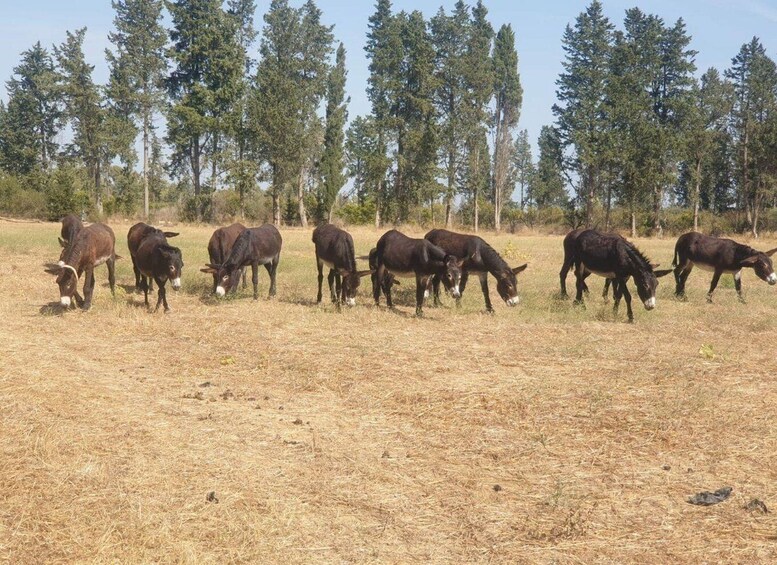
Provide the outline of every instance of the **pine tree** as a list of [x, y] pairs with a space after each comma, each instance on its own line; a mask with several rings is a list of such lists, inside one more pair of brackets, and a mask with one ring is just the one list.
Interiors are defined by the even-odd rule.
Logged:
[[480, 0], [472, 10], [471, 23], [471, 32], [466, 39], [466, 51], [462, 67], [465, 89], [463, 109], [462, 113], [463, 129], [462, 137], [465, 141], [466, 160], [462, 176], [465, 180], [473, 207], [473, 227], [476, 232], [479, 226], [479, 206], [482, 195], [488, 193], [490, 182], [490, 172], [485, 175], [485, 182], [481, 178], [485, 170], [490, 169], [490, 160], [486, 135], [489, 122], [488, 104], [492, 97], [494, 80], [493, 75], [493, 67], [490, 63], [491, 46], [494, 33], [491, 25], [487, 19], [487, 10]]
[[67, 32], [66, 41], [54, 50], [58, 64], [65, 101], [66, 114], [73, 131], [72, 141], [68, 146], [67, 151], [69, 155], [80, 159], [85, 165], [92, 190], [95, 208], [98, 214], [103, 214], [103, 195], [102, 180], [104, 169], [112, 157], [109, 130], [106, 126], [108, 115], [101, 90], [92, 80], [93, 65], [88, 64], [85, 60], [83, 49], [86, 28], [82, 28], [73, 33]]
[[2, 131], [0, 131], [0, 168], [10, 173], [26, 175], [38, 170], [47, 171], [59, 150], [56, 139], [62, 125], [63, 108], [59, 92], [58, 77], [52, 57], [39, 42], [21, 54], [21, 61], [13, 70], [13, 75], [6, 83], [8, 102], [5, 108]]
[[528, 131], [525, 129], [519, 132], [516, 138], [513, 149], [512, 157], [515, 174], [515, 180], [519, 187], [519, 206], [522, 211], [526, 206], [531, 206], [534, 201], [533, 193], [529, 190], [531, 183], [536, 171], [532, 156]]
[[353, 180], [353, 187], [356, 194], [358, 205], [363, 206], [369, 201], [376, 202], [380, 196], [376, 192], [380, 186], [380, 180], [386, 175], [385, 154], [380, 151], [374, 120], [371, 116], [365, 117], [357, 116], [351, 123], [346, 135], [345, 148], [345, 156], [349, 175]]
[[501, 228], [501, 216], [505, 201], [509, 201], [514, 188], [511, 153], [513, 148], [512, 134], [519, 121], [523, 93], [518, 72], [518, 57], [515, 46], [515, 36], [510, 25], [503, 25], [496, 35], [492, 59], [494, 71], [494, 88], [495, 108], [493, 117], [494, 147], [492, 182], [492, 193], [494, 208], [494, 227], [498, 232]]
[[557, 131], [549, 126], [543, 126], [538, 141], [538, 145], [540, 154], [536, 172], [532, 185], [532, 196], [536, 206], [540, 209], [552, 206], [565, 206], [568, 199], [564, 186], [564, 180], [561, 170], [562, 162], [560, 137]]
[[147, 220], [149, 212], [149, 161], [154, 115], [161, 110], [165, 101], [163, 80], [168, 66], [164, 57], [167, 34], [162, 24], [163, 0], [114, 0], [112, 4], [116, 14], [114, 21], [115, 30], [107, 35], [116, 51], [105, 50], [110, 70], [108, 96], [126, 119], [139, 121], [143, 146], [143, 214]]
[[341, 42], [336, 54], [336, 63], [329, 76], [327, 88], [326, 129], [324, 140], [324, 148], [321, 163], [321, 174], [322, 178], [320, 198], [318, 200], [319, 209], [317, 215], [320, 222], [327, 220], [331, 221], [333, 208], [338, 194], [346, 182], [346, 177], [344, 173], [344, 130], [347, 119], [347, 101], [345, 97], [346, 70], [345, 61], [345, 48]]
[[466, 52], [466, 37], [471, 32], [469, 7], [462, 1], [458, 0], [450, 17], [441, 8], [430, 23], [431, 35], [436, 54], [435, 63], [436, 88], [435, 93], [435, 103], [439, 117], [439, 135], [441, 159], [446, 181], [445, 194], [445, 225], [449, 230], [452, 226], [453, 206], [454, 198], [457, 192], [457, 181], [464, 158], [463, 127], [462, 117], [465, 91], [463, 76], [463, 65]]
[[775, 111], [775, 98], [777, 91], [777, 72], [774, 61], [766, 55], [766, 51], [758, 38], [754, 37], [749, 43], [743, 45], [738, 53], [732, 60], [732, 66], [725, 72], [725, 76], [733, 82], [735, 93], [735, 102], [731, 117], [731, 126], [736, 152], [738, 195], [740, 207], [744, 208], [752, 236], [758, 237], [759, 214], [768, 191], [768, 180], [764, 175], [765, 171], [763, 166], [769, 159], [762, 158], [769, 153], [762, 150], [768, 146], [769, 128], [769, 119]]
[[557, 97], [559, 101], [553, 108], [563, 149], [571, 152], [565, 161], [564, 168], [579, 181], [576, 189], [578, 202], [585, 206], [585, 226], [591, 227], [593, 220], [594, 203], [601, 190], [601, 171], [608, 152], [604, 132], [608, 129], [605, 108], [610, 55], [613, 32], [613, 26], [603, 14], [602, 5], [598, 0], [594, 0], [577, 18], [574, 27], [567, 26], [562, 40], [565, 53], [564, 70], [557, 81]]

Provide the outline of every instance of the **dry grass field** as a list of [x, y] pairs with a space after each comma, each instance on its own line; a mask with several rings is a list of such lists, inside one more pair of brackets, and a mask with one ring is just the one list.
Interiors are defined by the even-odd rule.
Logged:
[[[209, 296], [210, 277], [199, 272], [212, 228], [177, 226], [185, 263], [183, 290], [168, 295], [172, 313], [148, 314], [133, 282], [126, 242], [127, 225], [114, 224], [119, 255], [116, 298], [110, 297], [105, 267], [99, 267], [92, 311], [59, 312], [57, 287], [40, 265], [58, 257], [58, 224], [0, 223], [0, 561], [11, 563], [760, 563], [777, 561], [777, 518], [743, 508], [755, 497], [777, 512], [777, 292], [747, 271], [742, 280], [748, 304], [738, 304], [730, 275], [723, 278], [712, 305], [704, 301], [710, 274], [696, 269], [688, 281], [689, 302], [675, 302], [671, 277], [661, 280], [656, 311], [648, 312], [635, 300], [636, 324], [626, 324], [625, 306], [617, 319], [600, 297], [603, 280], [591, 276], [587, 310], [557, 299], [561, 237], [484, 234], [515, 265], [529, 260], [529, 269], [519, 277], [522, 304], [509, 310], [492, 289], [496, 315], [485, 315], [477, 280], [467, 288], [462, 307], [427, 308], [425, 319], [413, 318], [413, 290], [409, 280], [397, 289], [398, 312], [373, 307], [367, 279], [355, 308], [338, 312], [329, 304], [315, 305], [316, 277], [310, 231], [285, 229], [276, 299], [267, 300], [268, 276], [260, 271], [260, 301], [252, 301], [249, 289], [221, 302]], [[685, 502], [695, 492], [733, 486], [732, 497], [717, 506], [697, 507]], [[674, 239], [637, 241], [653, 260], [670, 265]], [[380, 233], [354, 229], [358, 254], [366, 254]]]

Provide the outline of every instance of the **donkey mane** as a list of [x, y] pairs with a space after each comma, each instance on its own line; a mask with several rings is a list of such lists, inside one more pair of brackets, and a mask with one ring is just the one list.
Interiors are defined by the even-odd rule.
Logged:
[[510, 268], [506, 261], [502, 258], [496, 250], [484, 241], [482, 239], [480, 252], [483, 263], [490, 271], [497, 271], [510, 270]]
[[643, 252], [638, 249], [635, 245], [630, 242], [626, 241], [627, 247], [627, 252], [630, 258], [642, 267], [648, 270], [652, 271], [651, 261], [645, 256]]
[[242, 232], [233, 245], [229, 257], [225, 258], [224, 266], [234, 266], [229, 264], [229, 259], [233, 257], [242, 257], [247, 253], [250, 242], [250, 231], [247, 229]]

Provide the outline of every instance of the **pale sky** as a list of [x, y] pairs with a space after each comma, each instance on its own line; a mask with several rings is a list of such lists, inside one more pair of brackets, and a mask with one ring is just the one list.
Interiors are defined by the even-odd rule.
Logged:
[[[536, 139], [542, 126], [552, 122], [551, 107], [555, 99], [555, 81], [561, 69], [562, 52], [561, 39], [564, 29], [586, 6], [587, 2], [569, 0], [536, 2], [516, 0], [491, 0], [486, 2], [491, 22], [496, 30], [503, 23], [511, 23], [516, 33], [520, 75], [524, 91], [524, 101], [519, 127], [528, 129], [536, 154]], [[640, 2], [620, 0], [603, 0], [605, 14], [620, 28], [625, 10], [636, 5], [644, 11], [659, 15], [669, 24], [682, 16], [693, 39], [691, 46], [698, 51], [697, 64], [700, 74], [709, 67], [726, 68], [743, 43], [758, 35], [772, 57], [777, 57], [777, 0], [656, 0]], [[39, 40], [47, 47], [63, 42], [66, 31], [84, 26], [88, 28], [85, 45], [87, 59], [96, 66], [94, 79], [104, 83], [107, 74], [104, 52], [114, 16], [110, 0], [2, 0], [3, 17], [0, 21], [0, 78], [7, 81], [18, 62], [20, 53]], [[374, 10], [373, 0], [317, 0], [325, 23], [333, 24], [336, 38], [345, 44], [348, 54], [348, 93], [351, 97], [350, 118], [370, 112], [365, 92], [368, 65], [363, 51], [368, 18]], [[421, 10], [428, 19], [442, 6], [450, 11], [456, 0], [394, 0], [394, 10]], [[256, 26], [260, 30], [269, 1], [258, 0]], [[6, 96], [4, 87], [0, 94], [4, 100]], [[303, 0], [291, 1], [296, 6]]]

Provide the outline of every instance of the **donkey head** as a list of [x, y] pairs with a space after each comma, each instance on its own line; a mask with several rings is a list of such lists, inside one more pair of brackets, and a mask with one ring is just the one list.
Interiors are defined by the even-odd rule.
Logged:
[[174, 290], [179, 290], [181, 287], [181, 277], [182, 269], [184, 265], [180, 249], [175, 247], [165, 245], [160, 247], [159, 250], [163, 266], [168, 279], [170, 280]]
[[767, 283], [771, 285], [777, 284], [777, 275], [774, 270], [771, 258], [773, 254], [777, 253], [777, 248], [776, 248], [766, 252], [760, 252], [752, 256], [745, 259], [741, 262], [741, 266], [753, 268], [756, 275]]
[[464, 261], [452, 255], [446, 255], [444, 258], [444, 271], [440, 274], [440, 279], [446, 290], [452, 297], [457, 299], [461, 297], [461, 293], [459, 289]]
[[345, 299], [345, 303], [349, 306], [355, 306], [356, 302], [355, 298], [362, 277], [369, 275], [375, 272], [374, 270], [352, 271], [345, 269], [338, 269], [338, 272], [342, 278], [342, 286]]
[[200, 269], [202, 272], [216, 275], [217, 284], [216, 291], [217, 296], [224, 297], [227, 292], [236, 290], [241, 277], [241, 268], [226, 264], [212, 264], [208, 263], [205, 268]]
[[77, 291], [77, 286], [79, 275], [76, 269], [72, 266], [62, 263], [58, 264], [49, 264], [45, 265], [45, 272], [56, 276], [56, 282], [59, 287], [60, 293], [60, 304], [64, 307], [70, 307], [73, 297]]
[[516, 275], [526, 269], [529, 264], [525, 264], [512, 269], [506, 269], [501, 272], [497, 278], [497, 291], [508, 306], [514, 306], [520, 303], [517, 286], [517, 279]]
[[672, 273], [673, 269], [661, 270], [654, 270], [659, 264], [650, 264], [645, 268], [641, 268], [636, 271], [634, 275], [634, 281], [639, 296], [646, 310], [651, 310], [655, 308], [656, 302], [656, 290], [659, 283], [658, 279]]

